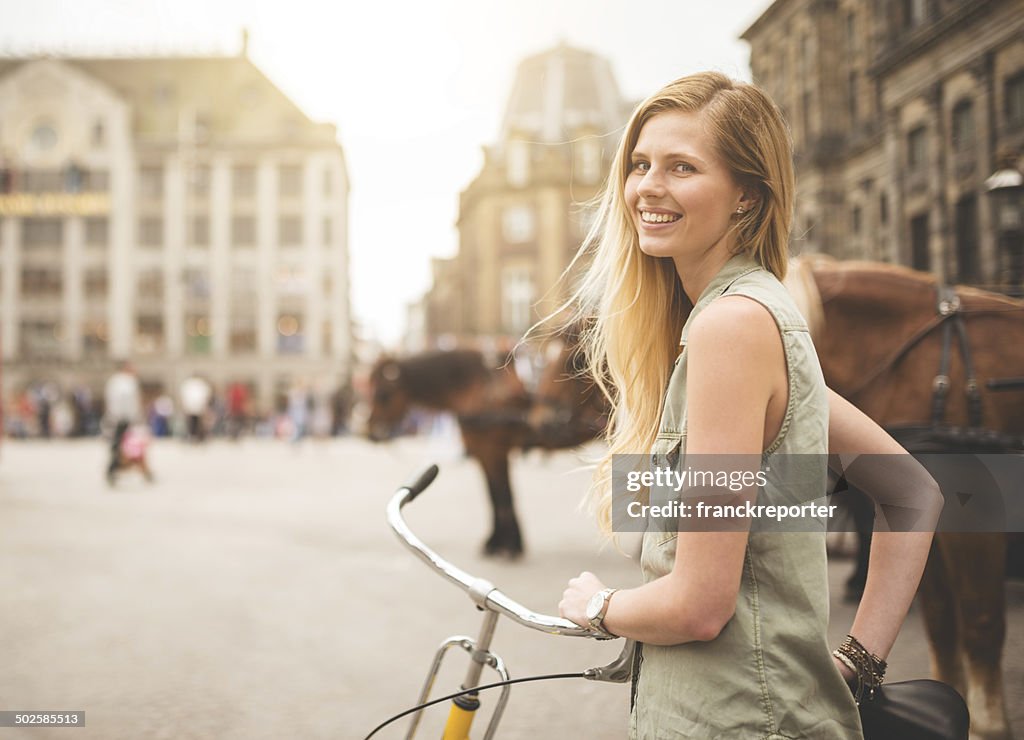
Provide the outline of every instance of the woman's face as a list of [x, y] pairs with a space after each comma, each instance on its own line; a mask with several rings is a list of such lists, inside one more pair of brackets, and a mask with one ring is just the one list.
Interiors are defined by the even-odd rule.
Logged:
[[656, 257], [695, 258], [702, 256], [724, 240], [738, 206], [745, 205], [742, 190], [716, 155], [710, 135], [703, 128], [701, 113], [672, 111], [656, 114], [644, 124], [631, 157], [631, 168], [625, 184], [625, 199], [639, 237], [639, 247], [645, 254]]

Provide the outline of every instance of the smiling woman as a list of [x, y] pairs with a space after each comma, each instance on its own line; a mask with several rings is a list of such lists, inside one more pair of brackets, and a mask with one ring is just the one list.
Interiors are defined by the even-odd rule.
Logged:
[[[788, 131], [777, 108], [761, 89], [714, 72], [677, 79], [639, 105], [623, 135], [601, 206], [601, 227], [583, 250], [594, 253], [590, 268], [573, 300], [588, 329], [582, 340], [590, 373], [611, 401], [610, 446], [592, 496], [601, 526], [611, 534], [609, 467], [614, 454], [642, 454], [655, 468], [723, 470], [729, 480], [758, 480], [738, 492], [719, 483], [683, 486], [675, 502], [698, 511], [750, 511], [755, 500], [812, 502], [825, 492], [827, 452], [904, 454], [882, 430], [826, 388], [807, 326], [780, 280], [785, 276], [795, 185]], [[845, 679], [877, 683], [920, 578], [931, 541], [931, 532], [892, 533], [873, 551], [867, 588], [844, 651], [858, 645], [857, 661], [832, 656], [827, 645], [828, 594], [822, 507], [811, 507], [796, 532], [750, 531], [751, 515], [729, 516], [708, 531], [695, 531], [684, 513], [669, 526], [648, 520], [641, 556], [644, 586], [620, 590], [608, 588], [589, 571], [569, 581], [559, 606], [561, 615], [597, 631], [637, 640], [630, 737], [809, 737], [838, 740], [863, 737], [858, 711]], [[934, 482], [923, 471], [910, 479], [926, 501], [938, 502]], [[795, 473], [785, 460], [807, 460]], [[882, 502], [887, 491], [868, 491]], [[716, 501], [740, 506], [707, 507]]]

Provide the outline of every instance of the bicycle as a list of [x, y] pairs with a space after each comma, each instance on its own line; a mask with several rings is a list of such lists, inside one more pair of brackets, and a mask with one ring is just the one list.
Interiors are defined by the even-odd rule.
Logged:
[[[598, 639], [607, 637], [562, 618], [536, 613], [513, 600], [485, 579], [474, 577], [442, 558], [419, 539], [408, 526], [402, 514], [402, 508], [420, 495], [437, 477], [438, 467], [432, 464], [412, 483], [397, 490], [387, 506], [387, 523], [406, 546], [444, 578], [465, 591], [479, 610], [484, 612], [483, 623], [476, 639], [463, 635], [454, 635], [443, 641], [435, 655], [416, 706], [394, 716], [379, 725], [367, 736], [367, 740], [385, 726], [410, 714], [414, 715], [405, 740], [414, 738], [423, 708], [448, 700], [452, 702], [441, 740], [467, 740], [476, 712], [480, 708], [479, 691], [501, 687], [501, 692], [483, 739], [493, 738], [509, 698], [511, 685], [515, 683], [562, 678], [576, 678], [617, 683], [629, 681], [634, 643], [627, 640], [619, 656], [609, 664], [576, 673], [558, 674], [511, 679], [503, 660], [490, 649], [498, 618], [503, 615], [524, 626], [550, 634]], [[428, 702], [428, 697], [445, 655], [455, 646], [469, 653], [470, 663], [460, 691]], [[485, 665], [495, 671], [502, 680], [492, 684], [478, 685]]]

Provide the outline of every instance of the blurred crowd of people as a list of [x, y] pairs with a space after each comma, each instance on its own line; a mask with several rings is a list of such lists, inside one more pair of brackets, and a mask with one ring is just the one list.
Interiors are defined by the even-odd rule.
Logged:
[[[308, 437], [329, 437], [348, 433], [352, 401], [351, 388], [345, 385], [332, 391], [323, 391], [304, 381], [297, 381], [278, 395], [272, 408], [262, 408], [246, 383], [232, 382], [219, 389], [199, 375], [193, 374], [184, 380], [178, 389], [139, 393], [138, 409], [133, 411], [131, 422], [143, 425], [154, 438], [176, 437], [200, 444], [210, 437], [239, 438], [244, 436], [275, 437], [296, 441]], [[99, 392], [85, 384], [74, 384], [64, 388], [54, 382], [38, 382], [8, 397], [3, 408], [4, 435], [20, 439], [35, 438], [114, 437], [121, 414], [111, 407], [111, 383], [126, 385], [122, 372], [134, 372], [123, 365]]]

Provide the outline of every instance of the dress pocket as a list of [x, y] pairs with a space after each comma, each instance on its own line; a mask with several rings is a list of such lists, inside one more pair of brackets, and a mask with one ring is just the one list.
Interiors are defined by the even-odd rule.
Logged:
[[[683, 435], [678, 433], [659, 433], [652, 447], [650, 463], [652, 471], [659, 469], [678, 470], [682, 453]], [[673, 519], [659, 519], [652, 521], [653, 526], [649, 526], [648, 532], [655, 545], [659, 546], [675, 538], [678, 532]], [[665, 504], [677, 499], [677, 493], [672, 486], [651, 489], [650, 500], [652, 504]]]

